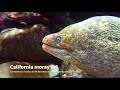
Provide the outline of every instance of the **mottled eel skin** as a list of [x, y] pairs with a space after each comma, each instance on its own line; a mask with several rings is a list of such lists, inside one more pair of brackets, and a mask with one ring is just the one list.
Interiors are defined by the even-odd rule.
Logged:
[[116, 77], [120, 77], [120, 19], [119, 17], [111, 16], [95, 16], [83, 21], [71, 25], [66, 27], [59, 32], [48, 35], [43, 38], [43, 44], [42, 48], [47, 52], [56, 57], [62, 60], [64, 60], [64, 62], [73, 64], [80, 68], [84, 71], [86, 72], [93, 77], [97, 77], [99, 78], [103, 77], [105, 78]]

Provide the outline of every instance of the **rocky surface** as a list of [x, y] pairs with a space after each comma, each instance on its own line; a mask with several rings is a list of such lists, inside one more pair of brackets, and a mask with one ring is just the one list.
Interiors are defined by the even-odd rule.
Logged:
[[0, 12], [0, 30], [2, 30], [8, 28], [12, 28], [16, 27], [17, 28], [23, 28], [30, 27], [36, 24], [42, 24], [49, 28], [49, 30], [51, 33], [56, 32], [60, 30], [66, 26], [70, 24], [75, 23], [75, 20], [70, 18], [70, 16], [68, 12]]
[[41, 24], [37, 24], [39, 25], [34, 25], [33, 27], [26, 29], [10, 28], [6, 29], [2, 31], [1, 30], [0, 37], [0, 57], [4, 59], [5, 57], [8, 60], [19, 60], [30, 61], [28, 62], [33, 61], [48, 61], [48, 59], [50, 55], [49, 55], [45, 52], [43, 51], [41, 47], [42, 45], [42, 40], [45, 35], [49, 34], [49, 32], [47, 28]]
[[19, 28], [23, 28], [30, 27], [36, 24], [41, 24], [48, 25], [49, 21], [47, 18], [43, 17], [40, 13], [28, 12], [0, 12], [0, 30], [2, 30], [8, 28], [15, 28], [13, 27]]

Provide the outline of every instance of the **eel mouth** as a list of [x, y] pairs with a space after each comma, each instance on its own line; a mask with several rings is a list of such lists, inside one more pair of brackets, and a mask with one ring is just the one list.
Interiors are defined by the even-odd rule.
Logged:
[[69, 52], [73, 52], [73, 50], [65, 48], [54, 46], [44, 43], [43, 43], [42, 47], [44, 51], [45, 51], [49, 53], [51, 51], [58, 51]]
[[43, 50], [57, 58], [61, 59], [59, 60], [64, 60], [64, 53], [67, 53], [66, 49], [61, 49], [60, 47], [60, 49], [56, 47], [46, 44], [42, 43], [44, 44], [42, 46]]
[[66, 50], [68, 49], [57, 47], [58, 46], [54, 46], [44, 43], [43, 43], [42, 47], [46, 52], [46, 48], [47, 50], [51, 49], [55, 49], [62, 50]]

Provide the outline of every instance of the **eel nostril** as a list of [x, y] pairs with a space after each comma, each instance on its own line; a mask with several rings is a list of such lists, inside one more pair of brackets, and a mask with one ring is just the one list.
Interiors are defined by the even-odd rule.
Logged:
[[48, 42], [48, 40], [49, 39], [45, 38], [45, 42]]

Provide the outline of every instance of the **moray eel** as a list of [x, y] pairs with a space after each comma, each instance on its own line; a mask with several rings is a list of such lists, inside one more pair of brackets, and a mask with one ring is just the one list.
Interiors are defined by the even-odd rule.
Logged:
[[90, 76], [99, 78], [103, 77], [104, 78], [117, 77], [115, 78], [120, 77], [120, 19], [119, 17], [111, 16], [95, 16], [85, 20], [68, 26], [64, 28], [59, 32], [48, 35], [43, 38], [43, 44], [42, 46], [43, 50], [60, 59], [67, 63], [68, 67], [70, 65], [75, 65], [90, 75]]

